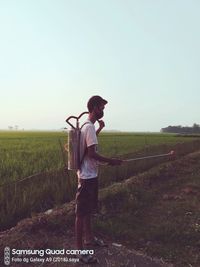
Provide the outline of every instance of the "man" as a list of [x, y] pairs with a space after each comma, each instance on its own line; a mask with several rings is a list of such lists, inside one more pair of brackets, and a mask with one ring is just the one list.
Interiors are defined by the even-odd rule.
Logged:
[[[82, 250], [85, 245], [96, 245], [103, 246], [105, 245], [103, 241], [96, 238], [93, 234], [91, 224], [91, 215], [97, 210], [98, 200], [98, 162], [106, 163], [110, 165], [118, 165], [122, 162], [120, 159], [110, 158], [105, 157], [97, 153], [97, 147], [98, 143], [97, 136], [104, 127], [105, 126], [104, 122], [100, 120], [104, 115], [104, 110], [105, 106], [108, 102], [100, 96], [93, 96], [88, 100], [87, 106], [89, 113], [88, 120], [84, 124], [81, 130], [81, 138], [80, 142], [81, 152], [81, 164], [80, 168], [77, 173], [78, 177], [78, 187], [76, 195], [76, 219], [75, 223], [76, 241], [76, 245], [78, 250]], [[85, 263], [93, 263], [98, 262], [96, 258], [89, 255], [84, 255], [79, 259]], [[94, 124], [97, 120], [99, 124], [99, 128], [96, 132]], [[83, 231], [85, 235], [85, 242], [83, 245]]]

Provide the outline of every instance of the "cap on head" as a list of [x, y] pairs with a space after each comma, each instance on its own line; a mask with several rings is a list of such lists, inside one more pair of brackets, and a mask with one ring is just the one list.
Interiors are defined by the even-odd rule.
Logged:
[[95, 108], [93, 107], [98, 106], [102, 104], [106, 105], [108, 102], [108, 101], [97, 95], [93, 96], [89, 99], [89, 100], [87, 104], [88, 111], [90, 112]]

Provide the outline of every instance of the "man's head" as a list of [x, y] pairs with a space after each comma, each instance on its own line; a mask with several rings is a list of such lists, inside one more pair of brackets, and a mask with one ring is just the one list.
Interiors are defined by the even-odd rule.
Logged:
[[101, 97], [97, 95], [94, 96], [92, 96], [89, 100], [87, 104], [88, 111], [91, 113], [94, 112], [97, 120], [101, 119], [102, 118], [104, 114], [103, 109], [104, 111], [104, 106], [109, 102], [107, 101]]

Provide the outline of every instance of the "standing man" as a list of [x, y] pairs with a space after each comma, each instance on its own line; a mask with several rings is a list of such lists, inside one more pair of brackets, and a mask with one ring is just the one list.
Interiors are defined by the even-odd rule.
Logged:
[[[97, 152], [97, 147], [98, 143], [97, 136], [104, 127], [105, 126], [104, 122], [100, 120], [104, 115], [104, 110], [105, 106], [108, 102], [100, 96], [93, 96], [88, 100], [87, 106], [89, 113], [88, 119], [82, 128], [81, 133], [80, 148], [81, 146], [81, 166], [77, 173], [78, 177], [78, 187], [76, 195], [76, 218], [75, 222], [76, 244], [78, 250], [83, 250], [84, 245], [92, 245], [103, 246], [105, 245], [103, 241], [98, 239], [93, 235], [91, 223], [91, 217], [94, 212], [97, 211], [98, 205], [98, 162], [106, 163], [113, 166], [122, 164], [122, 160], [118, 159], [104, 157]], [[82, 255], [80, 260], [85, 263], [93, 263], [98, 262], [96, 258], [90, 255]], [[99, 124], [99, 128], [96, 132], [94, 124], [97, 120]], [[83, 245], [83, 232], [85, 235], [85, 240]]]

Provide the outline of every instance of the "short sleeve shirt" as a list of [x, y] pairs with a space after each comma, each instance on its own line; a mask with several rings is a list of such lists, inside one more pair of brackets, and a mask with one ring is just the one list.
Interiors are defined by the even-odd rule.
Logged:
[[94, 178], [98, 176], [98, 163], [96, 160], [89, 157], [88, 156], [85, 152], [87, 148], [93, 145], [95, 145], [97, 151], [98, 140], [97, 139], [95, 127], [93, 123], [89, 120], [87, 120], [81, 130], [80, 143], [80, 159], [83, 159], [81, 166], [81, 169], [77, 171], [78, 178], [85, 179], [89, 179]]

